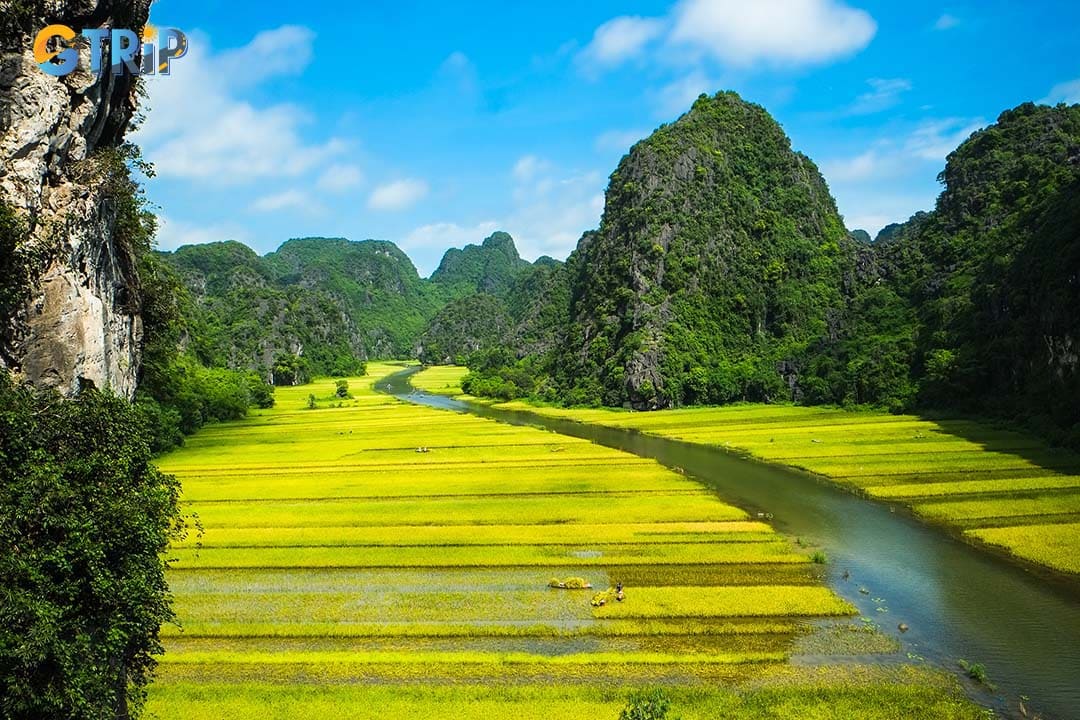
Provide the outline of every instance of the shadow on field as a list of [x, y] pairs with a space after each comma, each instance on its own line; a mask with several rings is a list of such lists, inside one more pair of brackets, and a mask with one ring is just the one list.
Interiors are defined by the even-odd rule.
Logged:
[[[928, 413], [915, 415], [921, 420], [934, 423], [942, 432], [978, 445], [987, 452], [1023, 459], [1037, 468], [1049, 474], [1074, 475], [1080, 474], [1080, 454], [1063, 447], [1054, 447], [1033, 433], [994, 419], [967, 417], [944, 417]], [[980, 468], [971, 470], [971, 474], [986, 475], [995, 478], [1022, 477], [1033, 473], [1030, 471], [1007, 469], [1000, 470]]]

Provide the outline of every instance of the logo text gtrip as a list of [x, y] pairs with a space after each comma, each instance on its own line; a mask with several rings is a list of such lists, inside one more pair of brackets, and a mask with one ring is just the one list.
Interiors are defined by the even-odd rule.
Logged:
[[35, 60], [44, 72], [59, 78], [75, 71], [79, 64], [79, 50], [74, 44], [80, 36], [89, 42], [91, 71], [95, 75], [103, 74], [106, 39], [109, 44], [108, 58], [110, 71], [115, 75], [170, 75], [170, 61], [184, 56], [189, 48], [186, 34], [176, 28], [157, 28], [148, 24], [140, 35], [130, 29], [88, 28], [78, 33], [67, 25], [55, 24], [44, 28], [37, 34], [33, 48]]

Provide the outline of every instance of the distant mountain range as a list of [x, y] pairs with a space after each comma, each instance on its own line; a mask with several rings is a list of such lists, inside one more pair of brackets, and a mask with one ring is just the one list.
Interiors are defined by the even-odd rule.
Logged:
[[466, 327], [448, 337], [446, 328], [456, 314], [487, 306], [483, 316], [502, 332], [510, 328], [503, 302], [516, 282], [525, 275], [556, 263], [544, 257], [535, 264], [521, 259], [510, 235], [498, 231], [478, 245], [449, 250], [430, 279], [422, 279], [408, 257], [392, 243], [378, 240], [351, 241], [338, 238], [305, 238], [286, 241], [277, 251], [261, 257], [242, 243], [230, 241], [188, 246], [158, 256], [177, 272], [188, 293], [186, 348], [207, 365], [268, 371], [277, 355], [285, 353], [306, 358], [314, 374], [342, 374], [351, 372], [357, 361], [372, 358], [409, 358], [422, 355], [433, 362], [451, 361], [502, 337], [488, 333], [479, 341], [470, 340]]
[[962, 409], [1018, 417], [1070, 435], [1080, 415], [1080, 189], [1080, 107], [1024, 105], [1003, 114], [997, 124], [978, 132], [949, 156], [937, 209], [883, 229], [873, 241], [865, 231], [846, 229], [824, 180], [812, 160], [794, 151], [780, 126], [764, 109], [729, 93], [700, 97], [688, 113], [635, 145], [611, 176], [601, 226], [585, 234], [567, 261], [521, 259], [509, 234], [496, 232], [480, 244], [448, 250], [431, 278], [421, 278], [407, 256], [390, 242], [313, 238], [291, 240], [263, 258], [236, 242], [184, 247], [161, 256], [178, 272], [190, 297], [187, 348], [206, 364], [266, 371], [280, 353], [304, 357], [314, 373], [344, 373], [365, 358], [418, 357], [428, 363], [470, 363], [472, 392], [502, 397], [537, 396], [555, 402], [655, 408], [746, 400]]

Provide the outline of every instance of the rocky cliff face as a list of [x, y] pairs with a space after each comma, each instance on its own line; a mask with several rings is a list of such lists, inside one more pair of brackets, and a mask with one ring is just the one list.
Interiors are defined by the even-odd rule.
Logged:
[[778, 370], [827, 329], [827, 318], [842, 307], [844, 274], [852, 262], [851, 247], [833, 199], [813, 162], [793, 150], [783, 130], [765, 110], [728, 93], [700, 97], [688, 113], [634, 146], [612, 175], [599, 231], [583, 238], [572, 262], [570, 325], [565, 356], [558, 364], [575, 401], [649, 408], [740, 400], [766, 401], [790, 396], [791, 388], [781, 383]]
[[147, 20], [149, 0], [0, 0], [3, 17], [0, 36], [0, 201], [14, 209], [28, 232], [15, 251], [35, 259], [22, 308], [3, 320], [0, 364], [36, 383], [71, 392], [88, 382], [130, 398], [137, 382], [142, 334], [137, 276], [132, 251], [116, 238], [117, 206], [100, 166], [100, 153], [120, 145], [135, 107], [135, 84], [131, 76], [90, 75], [88, 48], [83, 47], [80, 69], [62, 79], [47, 75], [35, 64], [32, 48], [35, 33], [47, 24], [60, 23], [76, 29], [111, 26], [140, 30]]

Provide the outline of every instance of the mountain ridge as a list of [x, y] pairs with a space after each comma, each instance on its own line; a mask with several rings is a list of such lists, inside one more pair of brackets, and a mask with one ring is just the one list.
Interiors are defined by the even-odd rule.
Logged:
[[518, 274], [533, 266], [520, 258], [511, 235], [499, 231], [480, 244], [448, 249], [439, 268], [430, 278], [422, 277], [407, 254], [387, 240], [308, 237], [285, 240], [276, 250], [261, 255], [245, 244], [232, 240], [182, 246], [173, 251], [155, 254], [178, 274], [191, 299], [189, 311], [194, 329], [187, 342], [201, 362], [211, 366], [256, 370], [266, 375], [279, 354], [306, 357], [313, 373], [348, 374], [369, 357], [409, 358], [417, 354], [417, 341], [437, 314], [450, 303], [489, 289], [505, 295]]
[[1074, 308], [1080, 306], [1080, 106], [1024, 104], [1002, 113], [995, 124], [976, 132], [950, 154], [940, 178], [944, 187], [934, 209], [883, 228], [872, 242], [862, 231], [846, 231], [816, 165], [793, 150], [780, 128], [764, 110], [729, 93], [700, 97], [691, 111], [634, 146], [612, 175], [600, 230], [586, 233], [560, 272], [569, 292], [554, 296], [546, 314], [560, 317], [546, 347], [530, 347], [511, 332], [503, 347], [473, 356], [464, 388], [471, 393], [506, 398], [526, 396], [569, 405], [620, 405], [642, 409], [746, 400], [877, 406], [895, 410], [941, 410], [988, 415], [1024, 424], [1050, 439], [1080, 446], [1080, 328]]
[[[1037, 419], [1051, 433], [1069, 431], [1080, 418], [1059, 398], [1075, 396], [1080, 332], [1060, 309], [1075, 293], [1075, 228], [1080, 226], [1080, 106], [1018, 106], [964, 142], [948, 157], [937, 207], [881, 229], [876, 238], [846, 228], [817, 165], [798, 151], [768, 112], [730, 92], [700, 97], [686, 114], [634, 145], [611, 175], [600, 227], [586, 232], [566, 261], [521, 259], [511, 236], [498, 231], [479, 243], [449, 249], [430, 278], [421, 278], [406, 254], [387, 240], [293, 239], [264, 256], [226, 244], [206, 250], [183, 248], [174, 253], [215, 340], [200, 357], [209, 364], [264, 368], [278, 351], [306, 355], [317, 372], [344, 372], [345, 358], [419, 357], [426, 363], [468, 362], [473, 392], [504, 397], [532, 396], [563, 404], [619, 405], [641, 409], [748, 401], [877, 406], [897, 410], [932, 407]], [[217, 256], [218, 271], [207, 271], [184, 256]], [[247, 323], [224, 322], [223, 307], [240, 307]], [[993, 387], [994, 402], [969, 402]], [[1040, 382], [1036, 368], [1049, 368], [1053, 380]], [[994, 330], [988, 342], [976, 328]], [[1050, 247], [1064, 262], [1048, 261]]]

